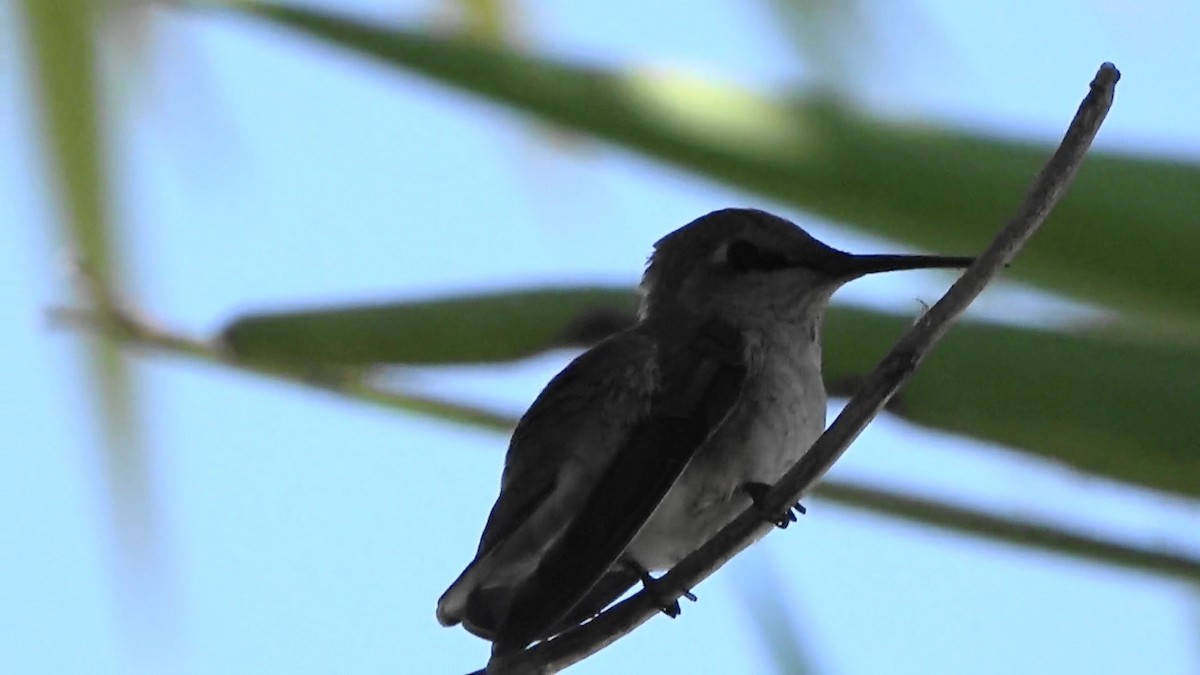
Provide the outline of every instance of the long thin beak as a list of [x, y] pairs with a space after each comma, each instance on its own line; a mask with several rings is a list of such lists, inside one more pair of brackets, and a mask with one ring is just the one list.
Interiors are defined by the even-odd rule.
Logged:
[[826, 272], [839, 279], [847, 281], [870, 274], [905, 270], [947, 268], [965, 268], [975, 261], [970, 257], [923, 255], [858, 255], [846, 254], [828, 262], [824, 267]]

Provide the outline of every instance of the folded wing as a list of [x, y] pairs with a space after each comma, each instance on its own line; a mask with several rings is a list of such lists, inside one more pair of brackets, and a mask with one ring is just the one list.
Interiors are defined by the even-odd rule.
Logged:
[[566, 530], [541, 557], [535, 571], [520, 586], [495, 637], [498, 648], [507, 649], [520, 648], [534, 640], [546, 638], [563, 629], [564, 619], [581, 620], [614, 599], [629, 586], [629, 575], [621, 576], [617, 562], [700, 448], [727, 417], [739, 398], [746, 373], [740, 333], [724, 323], [709, 321], [671, 351], [659, 350], [660, 377], [646, 416], [638, 421]]
[[578, 357], [548, 384], [514, 430], [506, 459], [500, 494], [491, 512], [474, 560], [439, 600], [437, 614], [444, 626], [462, 622], [470, 631], [491, 641], [504, 621], [518, 585], [533, 572], [546, 549], [562, 535], [571, 519], [576, 515], [637, 424], [647, 416], [660, 379], [656, 343], [648, 337], [632, 330], [607, 339]]

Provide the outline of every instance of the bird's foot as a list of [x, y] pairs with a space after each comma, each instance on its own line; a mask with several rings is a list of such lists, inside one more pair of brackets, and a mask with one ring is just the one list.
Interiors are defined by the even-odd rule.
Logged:
[[781, 529], [786, 529], [789, 524], [797, 521], [797, 513], [802, 515], [806, 513], [805, 507], [799, 502], [787, 508], [782, 514], [774, 513], [768, 513], [761, 503], [771, 486], [765, 483], [747, 482], [743, 487], [764, 519]]
[[[630, 561], [624, 562], [640, 579], [644, 588], [655, 600], [661, 612], [674, 619], [681, 614], [681, 608], [678, 600], [673, 599], [669, 601], [665, 598], [658, 580], [652, 576], [647, 570], [637, 563]], [[697, 602], [697, 596], [689, 590], [685, 590], [681, 596], [693, 602]]]

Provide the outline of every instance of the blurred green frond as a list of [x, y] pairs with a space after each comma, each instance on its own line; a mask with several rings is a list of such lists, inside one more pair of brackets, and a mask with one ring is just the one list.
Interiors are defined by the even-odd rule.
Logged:
[[[107, 6], [87, 0], [25, 0], [22, 5], [27, 41], [27, 57], [34, 89], [29, 97], [41, 120], [50, 189], [57, 203], [58, 238], [78, 261], [80, 292], [87, 303], [110, 304], [114, 289], [120, 288], [123, 269], [111, 216], [111, 186], [108, 181], [105, 110], [99, 73], [101, 60], [97, 41]], [[123, 583], [165, 578], [161, 570], [149, 570], [162, 563], [146, 453], [138, 424], [133, 377], [115, 342], [105, 337], [87, 339], [86, 365], [92, 397], [99, 412], [108, 491], [114, 528], [120, 540], [118, 553]]]
[[[989, 440], [1112, 479], [1200, 498], [1200, 454], [1195, 453], [1195, 439], [1200, 437], [1200, 418], [1191, 413], [1200, 397], [1200, 352], [1176, 346], [976, 323], [964, 323], [955, 328], [895, 401], [892, 411], [919, 424]], [[483, 363], [514, 360], [557, 347], [586, 345], [632, 323], [635, 294], [631, 289], [563, 288], [520, 291], [442, 300], [241, 316], [222, 332], [231, 353], [251, 360], [336, 365]], [[864, 310], [833, 307], [826, 322], [825, 376], [834, 383], [869, 371], [911, 321], [907, 318]]]
[[222, 332], [222, 341], [237, 358], [274, 362], [309, 363], [364, 366], [385, 363], [429, 365], [512, 361], [555, 348], [588, 345], [628, 325], [636, 306], [637, 294], [627, 289], [603, 288], [576, 288], [568, 289], [542, 289], [406, 303], [249, 315], [234, 320]]
[[[816, 214], [944, 253], [977, 250], [1008, 217], [1052, 147], [1045, 143], [1020, 142], [979, 134], [884, 120], [818, 99], [779, 100], [726, 84], [672, 73], [593, 69], [459, 38], [434, 36], [414, 30], [382, 27], [296, 7], [238, 3], [230, 8], [474, 93], [574, 131], [586, 133], [711, 178]], [[1052, 291], [1120, 310], [1130, 318], [1120, 326], [1141, 336], [1200, 346], [1200, 276], [1193, 273], [1190, 261], [1200, 258], [1200, 230], [1194, 226], [1194, 214], [1200, 211], [1200, 166], [1184, 162], [1093, 151], [1071, 192], [1010, 274]]]

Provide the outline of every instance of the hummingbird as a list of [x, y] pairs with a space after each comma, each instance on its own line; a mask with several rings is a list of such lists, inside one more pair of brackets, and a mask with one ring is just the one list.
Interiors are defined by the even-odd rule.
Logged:
[[[788, 220], [757, 209], [730, 208], [712, 212], [663, 237], [654, 246], [642, 279], [637, 323], [584, 351], [549, 382], [516, 426], [509, 445], [498, 498], [488, 517], [475, 557], [438, 601], [437, 618], [446, 627], [462, 623], [469, 632], [493, 642], [493, 654], [504, 654], [551, 637], [594, 616], [640, 581], [654, 593], [653, 572], [670, 569], [759, 499], [806, 452], [826, 427], [826, 394], [822, 378], [821, 327], [832, 293], [845, 283], [868, 274], [913, 269], [967, 267], [974, 258], [921, 255], [855, 255], [825, 245]], [[781, 528], [796, 519], [791, 508], [786, 513], [761, 513]], [[663, 611], [673, 617], [679, 613], [677, 602], [662, 602]]]

